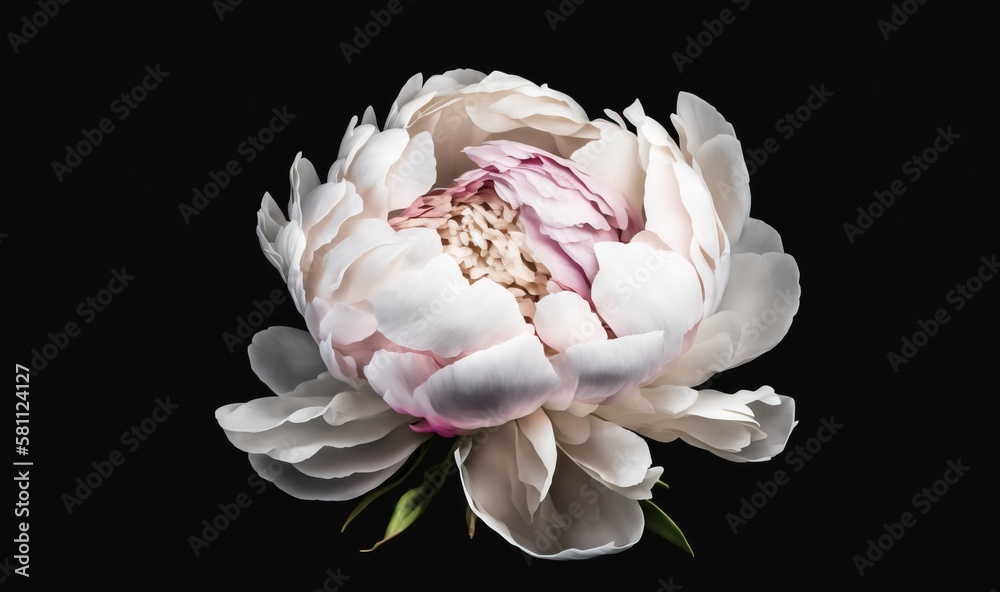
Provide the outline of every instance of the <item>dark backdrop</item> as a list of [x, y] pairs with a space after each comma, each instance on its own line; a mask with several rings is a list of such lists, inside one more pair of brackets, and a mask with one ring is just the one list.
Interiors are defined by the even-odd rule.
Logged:
[[[996, 312], [1000, 283], [986, 264], [996, 253], [996, 6], [990, 2], [869, 2], [863, 7], [737, 2], [670, 3], [659, 12], [621, 2], [552, 0], [523, 5], [365, 2], [344, 6], [203, 2], [156, 6], [6, 1], [2, 9], [6, 165], [0, 251], [6, 275], [4, 362], [45, 367], [30, 379], [30, 449], [24, 457], [30, 472], [30, 579], [14, 574], [16, 543], [4, 545], [0, 589], [152, 589], [371, 590], [775, 590], [940, 589], [988, 592], [998, 586], [996, 489]], [[353, 503], [302, 502], [256, 480], [245, 456], [230, 445], [212, 416], [217, 406], [270, 394], [249, 369], [245, 345], [224, 340], [283, 284], [258, 248], [255, 213], [265, 190], [286, 204], [289, 166], [299, 150], [326, 171], [350, 118], [372, 104], [382, 122], [400, 87], [415, 72], [431, 75], [457, 66], [514, 73], [570, 94], [594, 117], [641, 99], [647, 112], [666, 124], [680, 90], [692, 91], [712, 103], [734, 124], [752, 165], [753, 215], [775, 226], [801, 270], [802, 306], [787, 337], [770, 354], [717, 378], [712, 386], [729, 391], [767, 384], [796, 399], [799, 421], [787, 453], [767, 463], [736, 465], [680, 443], [651, 446], [673, 489], [656, 497], [687, 535], [697, 555], [692, 559], [650, 534], [627, 553], [581, 562], [530, 561], [484, 526], [468, 541], [459, 482], [450, 482], [413, 528], [371, 555], [357, 552], [380, 538], [392, 500], [375, 504], [342, 535], [339, 530]], [[241, 143], [270, 124], [274, 108], [294, 116], [254, 157]], [[263, 325], [305, 326], [288, 299], [275, 305]], [[226, 527], [196, 555], [190, 543], [213, 519]], [[234, 520], [216, 518], [238, 499], [249, 502]], [[216, 196], [191, 213], [196, 188]], [[368, 24], [380, 10], [398, 9], [387, 24]], [[15, 512], [19, 481], [7, 490]], [[354, 39], [367, 26], [375, 37]]]

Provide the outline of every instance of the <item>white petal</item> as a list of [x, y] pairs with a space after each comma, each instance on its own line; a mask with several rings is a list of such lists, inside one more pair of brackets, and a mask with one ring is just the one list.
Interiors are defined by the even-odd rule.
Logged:
[[763, 254], [771, 252], [784, 253], [782, 242], [780, 236], [776, 230], [764, 222], [750, 217], [745, 225], [739, 241], [734, 243], [732, 249], [733, 253], [752, 253]]
[[[365, 255], [381, 246], [388, 246], [392, 256], [399, 256], [404, 250], [404, 246], [386, 222], [374, 219], [358, 219], [345, 224], [341, 231], [345, 238], [340, 241], [321, 258], [317, 256], [313, 263], [313, 269], [308, 281], [307, 292], [311, 298], [318, 297], [330, 300], [342, 300], [352, 304], [361, 299], [348, 299], [344, 293], [337, 293], [343, 285], [343, 292], [358, 291], [363, 293], [367, 290], [365, 285], [353, 285], [347, 275], [351, 268], [360, 264]], [[375, 272], [385, 275], [385, 270], [380, 268]], [[366, 270], [362, 269], [360, 273], [371, 273], [372, 269]]]
[[644, 189], [644, 173], [639, 160], [638, 151], [638, 141], [635, 135], [621, 127], [603, 122], [594, 122], [601, 131], [601, 137], [588, 143], [572, 154], [571, 159], [580, 165], [589, 174], [602, 179], [625, 197], [634, 212], [642, 212]]
[[290, 183], [289, 220], [298, 223], [301, 227], [303, 220], [302, 213], [303, 199], [319, 186], [320, 180], [311, 162], [303, 157], [301, 152], [296, 155], [289, 173]]
[[341, 230], [346, 222], [363, 211], [364, 205], [362, 198], [355, 191], [354, 185], [346, 181], [332, 183], [324, 183], [309, 196], [315, 199], [310, 203], [317, 209], [308, 211], [303, 215], [309, 218], [311, 223], [308, 229], [307, 245], [301, 261], [302, 268], [308, 270], [312, 264], [316, 251], [333, 242], [339, 237], [342, 241], [347, 235], [341, 235]]
[[736, 137], [735, 129], [714, 107], [695, 95], [682, 91], [678, 96], [677, 105], [677, 115], [670, 117], [679, 134], [681, 148], [689, 155], [695, 155], [703, 144], [709, 140], [721, 134]]
[[777, 253], [759, 255], [746, 253], [733, 255], [729, 285], [717, 310], [722, 311], [733, 311], [740, 315], [743, 325], [740, 341], [730, 367], [736, 366], [751, 360], [774, 347], [785, 336], [798, 309], [800, 296], [799, 273], [795, 260], [789, 255]]
[[602, 324], [601, 320], [591, 309], [590, 304], [573, 291], [564, 291], [546, 295], [537, 302], [533, 322], [537, 335], [547, 345], [557, 351], [562, 351], [576, 344], [594, 341], [603, 341], [607, 339], [607, 333]]
[[377, 322], [372, 314], [355, 306], [341, 302], [335, 302], [332, 306], [317, 297], [308, 306], [306, 312], [307, 323], [317, 336], [322, 340], [329, 340], [336, 345], [347, 345], [360, 341], [372, 335], [377, 329]]
[[[610, 340], [579, 344], [572, 347], [552, 358], [552, 364], [561, 381], [559, 389], [560, 397], [565, 396], [587, 403], [600, 404], [613, 402], [616, 398], [661, 374], [672, 353], [662, 331], [655, 331], [650, 333], [620, 337]], [[559, 409], [554, 405], [548, 405], [549, 408]]]
[[595, 251], [600, 269], [593, 283], [592, 294], [598, 312], [619, 337], [663, 330], [667, 347], [667, 356], [669, 361], [681, 352], [685, 336], [700, 320], [702, 312], [702, 292], [700, 280], [691, 265], [677, 253], [655, 249], [648, 245], [635, 241], [628, 244], [604, 242], [596, 244]]
[[696, 168], [701, 174], [712, 195], [715, 209], [731, 243], [737, 242], [740, 238], [743, 227], [749, 217], [750, 205], [749, 173], [745, 163], [740, 142], [736, 138], [726, 135], [720, 135], [705, 142], [694, 156]]
[[[396, 274], [394, 282], [381, 289], [371, 302], [380, 330], [387, 338], [400, 345], [414, 350], [429, 351], [447, 358], [454, 357], [464, 352], [476, 351], [518, 336], [531, 333], [533, 329], [525, 321], [514, 298], [508, 291], [492, 281], [482, 280], [469, 285], [452, 256], [442, 254], [434, 258], [421, 270]], [[483, 311], [489, 311], [488, 315], [483, 316]]]
[[[607, 484], [623, 489], [638, 485], [644, 482], [651, 464], [651, 458], [647, 444], [641, 437], [617, 425], [593, 416], [579, 420], [590, 422], [590, 434], [588, 439], [580, 444], [558, 443], [561, 450], [589, 474]], [[648, 499], [652, 492], [647, 488], [644, 494], [639, 492], [641, 497], [632, 499]]]
[[564, 444], [576, 445], [585, 443], [590, 436], [590, 422], [587, 416], [581, 417], [571, 413], [558, 411], [549, 414], [550, 420], [554, 429], [554, 434], [558, 441]]
[[530, 523], [524, 520], [511, 502], [511, 496], [517, 487], [523, 487], [510, 460], [510, 438], [497, 437], [498, 432], [473, 452], [473, 441], [468, 441], [455, 452], [456, 463], [460, 466], [462, 483], [470, 506], [479, 519], [509, 542], [535, 557], [561, 560], [586, 558], [623, 551], [636, 543], [643, 533], [644, 521], [638, 502], [609, 489], [586, 473], [563, 453], [558, 453], [555, 474], [549, 495], [542, 500]]
[[712, 260], [717, 260], [721, 255], [721, 245], [718, 230], [718, 220], [711, 194], [705, 184], [705, 180], [692, 168], [681, 163], [672, 163], [680, 192], [681, 200], [690, 217], [694, 237], [700, 246]]
[[287, 274], [283, 259], [276, 249], [275, 244], [279, 233], [288, 223], [279, 207], [269, 193], [265, 193], [261, 203], [261, 207], [257, 214], [258, 225], [256, 230], [262, 250], [267, 258], [281, 274], [283, 279], [287, 279]]
[[292, 392], [299, 384], [315, 379], [326, 370], [316, 343], [308, 332], [292, 328], [279, 326], [270, 328], [255, 334], [248, 350], [251, 367], [259, 378], [276, 394], [281, 395]]
[[369, 473], [356, 473], [341, 478], [323, 479], [307, 476], [297, 469], [294, 464], [283, 462], [261, 454], [248, 454], [252, 466], [262, 478], [275, 484], [279, 489], [299, 499], [330, 501], [343, 501], [355, 498], [377, 487], [393, 475], [397, 469], [406, 462], [405, 458], [394, 465]]
[[791, 432], [798, 422], [794, 419], [795, 409], [794, 400], [790, 397], [778, 395], [779, 403], [774, 403], [764, 398], [747, 404], [754, 411], [754, 417], [760, 425], [759, 430], [767, 436], [754, 440], [747, 446], [735, 453], [718, 450], [712, 450], [715, 454], [736, 462], [754, 462], [768, 460], [781, 453], [784, 449]]
[[791, 398], [777, 395], [772, 388], [766, 386], [754, 391], [742, 390], [732, 395], [708, 389], [698, 391], [681, 387], [666, 385], [642, 389], [642, 395], [653, 407], [653, 413], [630, 413], [620, 405], [603, 408], [601, 412], [606, 419], [657, 441], [668, 442], [678, 438], [694, 446], [708, 450], [722, 457], [739, 462], [767, 460], [782, 450], [794, 425], [794, 402]]
[[[266, 454], [281, 461], [299, 463], [330, 447], [353, 450], [373, 442], [384, 440], [387, 435], [401, 428], [413, 434], [408, 424], [413, 418], [393, 412], [378, 396], [370, 392], [343, 392], [332, 398], [315, 399], [311, 398], [268, 397], [240, 405], [223, 407], [216, 412], [217, 419], [232, 443], [238, 448], [249, 453]], [[339, 425], [331, 425], [326, 419], [326, 415], [337, 413], [335, 406], [337, 401], [346, 397], [363, 397], [376, 400], [381, 407], [376, 413], [354, 418]], [[276, 406], [260, 404], [269, 401], [296, 402], [306, 407], [287, 414], [286, 419], [275, 422]], [[330, 405], [318, 408], [307, 406], [319, 401], [327, 401]], [[368, 473], [389, 463], [367, 469]], [[269, 423], [276, 424], [260, 430]], [[401, 441], [399, 437], [391, 442]]]
[[431, 190], [436, 179], [436, 160], [434, 154], [434, 145], [430, 132], [423, 132], [413, 137], [406, 146], [398, 160], [387, 172], [386, 183], [389, 190], [387, 208], [388, 212], [408, 207], [415, 200]]
[[521, 517], [526, 521], [531, 521], [530, 516], [536, 511], [541, 500], [548, 495], [556, 467], [557, 453], [556, 444], [552, 426], [544, 411], [539, 410], [514, 422], [517, 428], [517, 438], [515, 442], [515, 448], [518, 479], [524, 484], [526, 493], [525, 511]]
[[433, 426], [436, 420], [461, 429], [475, 429], [497, 425], [528, 415], [542, 405], [558, 382], [558, 378], [544, 354], [540, 341], [532, 335], [522, 335], [499, 345], [472, 354], [438, 371], [414, 392], [414, 400], [433, 409], [437, 417], [427, 417]]
[[407, 458], [421, 443], [429, 438], [430, 434], [418, 433], [411, 429], [408, 424], [402, 423], [383, 436], [369, 442], [348, 447], [323, 447], [310, 457], [295, 464], [295, 468], [307, 476], [323, 479], [343, 478], [355, 473], [371, 473], [399, 463]]
[[365, 374], [373, 389], [396, 411], [419, 417], [425, 417], [433, 412], [423, 401], [414, 400], [413, 395], [417, 388], [426, 382], [428, 378], [441, 369], [431, 356], [412, 353], [395, 353], [382, 350], [375, 353], [370, 364], [365, 367]]
[[344, 178], [354, 183], [359, 194], [367, 200], [372, 196], [375, 189], [385, 186], [386, 177], [391, 167], [400, 158], [410, 139], [406, 131], [393, 129], [373, 134], [363, 146], [347, 170]]
[[648, 166], [646, 172], [644, 191], [644, 209], [647, 221], [645, 228], [654, 233], [673, 250], [682, 253], [686, 253], [693, 237], [691, 218], [681, 198], [681, 191], [674, 166], [677, 162], [664, 147], [653, 147], [648, 154]]
[[742, 331], [743, 323], [739, 315], [731, 311], [720, 311], [702, 321], [698, 326], [696, 338], [690, 349], [680, 356], [668, 370], [656, 380], [655, 384], [668, 384], [686, 386], [693, 386], [703, 383], [714, 374], [730, 367], [736, 353]]

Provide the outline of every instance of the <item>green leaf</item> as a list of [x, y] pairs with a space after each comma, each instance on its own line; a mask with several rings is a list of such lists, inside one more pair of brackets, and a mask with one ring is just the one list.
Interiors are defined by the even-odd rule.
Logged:
[[399, 469], [396, 473], [398, 477], [382, 487], [369, 493], [355, 508], [348, 517], [342, 527], [342, 533], [351, 521], [355, 518], [370, 504], [376, 499], [385, 493], [394, 488], [404, 481], [422, 460], [431, 445], [431, 440], [427, 439], [417, 451], [412, 454], [405, 465]]
[[387, 527], [384, 538], [378, 542], [372, 547], [361, 552], [369, 552], [373, 551], [386, 542], [404, 531], [413, 524], [429, 505], [435, 492], [432, 488], [429, 493], [424, 486], [427, 482], [425, 484], [405, 492], [398, 502]]
[[655, 485], [660, 487], [666, 490], [669, 490], [669, 485], [662, 481], [658, 480], [657, 480], [655, 484]]
[[662, 537], [688, 553], [693, 557], [694, 554], [686, 538], [678, 527], [669, 516], [668, 516], [655, 504], [649, 500], [639, 500], [645, 519], [645, 527], [652, 532]]

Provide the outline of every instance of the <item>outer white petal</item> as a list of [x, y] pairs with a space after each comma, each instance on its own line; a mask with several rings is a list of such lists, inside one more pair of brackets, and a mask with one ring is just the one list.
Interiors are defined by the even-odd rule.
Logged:
[[377, 487], [389, 478], [406, 462], [405, 458], [399, 462], [388, 467], [370, 472], [357, 472], [345, 477], [326, 479], [311, 477], [298, 470], [295, 464], [288, 463], [260, 454], [248, 454], [250, 463], [259, 475], [293, 497], [306, 500], [341, 501], [353, 499]]
[[751, 360], [774, 347], [785, 336], [798, 309], [800, 296], [799, 273], [795, 260], [789, 255], [778, 253], [759, 255], [746, 253], [733, 256], [729, 285], [719, 306], [718, 311], [732, 311], [740, 315], [743, 323], [743, 331], [730, 367], [736, 366]]
[[301, 228], [303, 223], [302, 209], [305, 198], [319, 186], [320, 180], [311, 161], [302, 157], [301, 151], [296, 156], [290, 169], [289, 176], [290, 184], [289, 221], [298, 223]]
[[608, 488], [585, 472], [562, 452], [558, 453], [555, 472], [548, 496], [542, 499], [530, 522], [524, 520], [511, 501], [513, 495], [523, 495], [523, 485], [518, 478], [510, 451], [513, 445], [513, 427], [503, 426], [481, 444], [468, 439], [455, 453], [468, 503], [478, 518], [512, 544], [535, 557], [561, 560], [586, 558], [627, 550], [640, 539], [644, 526], [644, 519], [638, 502]]
[[690, 160], [706, 142], [719, 135], [727, 135], [736, 138], [735, 129], [714, 107], [695, 95], [682, 91], [678, 96], [677, 107], [677, 114], [671, 117], [680, 138], [680, 146]]
[[[632, 499], [650, 499], [651, 487], [663, 472], [662, 467], [651, 467], [651, 458], [647, 444], [641, 437], [619, 426], [591, 415], [583, 418], [577, 418], [563, 412], [563, 425], [574, 422], [589, 422], [589, 438], [577, 444], [559, 441], [559, 448], [588, 474], [623, 495]], [[560, 412], [551, 412], [554, 416]]]
[[344, 478], [355, 473], [369, 473], [390, 466], [395, 466], [406, 459], [430, 435], [414, 432], [405, 421], [378, 439], [348, 447], [339, 447], [327, 446], [320, 449], [308, 458], [296, 463], [294, 467], [307, 476], [324, 479]]
[[305, 499], [345, 500], [353, 498], [376, 486], [390, 476], [427, 436], [410, 430], [408, 423], [414, 418], [396, 413], [372, 391], [343, 391], [341, 384], [325, 374], [318, 379], [304, 383], [284, 397], [268, 397], [241, 404], [228, 405], [217, 409], [216, 418], [233, 444], [249, 454], [251, 463], [261, 475], [292, 495]]
[[695, 386], [704, 382], [714, 374], [730, 367], [736, 354], [743, 328], [743, 323], [739, 314], [729, 311], [721, 311], [708, 317], [699, 324], [695, 340], [690, 349], [676, 359], [669, 369], [652, 384], [656, 385], [665, 384], [687, 386]]
[[731, 243], [737, 242], [740, 238], [744, 225], [749, 217], [750, 205], [749, 173], [745, 163], [740, 142], [734, 137], [727, 135], [718, 135], [704, 143], [694, 156], [694, 164], [704, 180], [711, 193], [715, 209], [728, 236]]
[[745, 225], [739, 242], [734, 243], [732, 249], [733, 253], [752, 253], [763, 254], [771, 252], [784, 253], [782, 242], [780, 236], [776, 230], [764, 222], [750, 217]]
[[[362, 447], [374, 442], [381, 443], [370, 448], [393, 451], [401, 448], [402, 437], [386, 438], [389, 434], [400, 429], [413, 433], [408, 424], [413, 418], [396, 413], [371, 392], [344, 391], [333, 397], [267, 397], [242, 404], [227, 405], [216, 411], [216, 418], [232, 443], [239, 449], [249, 453], [265, 454], [286, 462], [299, 463], [311, 458], [329, 447], [337, 449], [357, 450], [357, 458], [365, 458], [366, 452]], [[331, 424], [326, 416], [338, 413], [337, 408], [346, 399], [364, 399], [376, 401], [382, 407], [375, 412], [355, 417], [338, 425]], [[289, 403], [302, 407], [289, 409]]]
[[517, 430], [515, 445], [517, 476], [524, 486], [526, 495], [523, 507], [520, 500], [515, 500], [524, 520], [529, 521], [543, 499], [548, 495], [556, 467], [557, 451], [552, 425], [544, 411], [539, 408], [531, 414], [513, 422]]
[[257, 214], [258, 225], [256, 230], [262, 250], [267, 258], [281, 274], [283, 280], [287, 280], [287, 266], [282, 256], [277, 252], [276, 245], [278, 234], [288, 223], [279, 207], [269, 193], [265, 193], [261, 203], [261, 207]]
[[621, 403], [601, 408], [599, 414], [606, 419], [657, 441], [667, 442], [679, 438], [690, 444], [710, 451], [724, 458], [738, 462], [767, 460], [782, 451], [795, 424], [793, 399], [776, 394], [772, 388], [766, 386], [754, 391], [742, 390], [732, 395], [709, 389], [697, 391], [684, 387], [665, 385], [642, 389], [641, 397], [653, 408], [649, 411], [633, 403]]
[[276, 326], [257, 333], [253, 338], [248, 350], [251, 367], [257, 375], [275, 394], [282, 395], [292, 392], [301, 383], [315, 379], [327, 369], [318, 352], [316, 343], [308, 332], [288, 327]]

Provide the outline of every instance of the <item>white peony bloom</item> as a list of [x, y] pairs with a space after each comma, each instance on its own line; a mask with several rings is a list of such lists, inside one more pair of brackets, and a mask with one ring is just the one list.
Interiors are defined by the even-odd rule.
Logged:
[[[434, 435], [455, 439], [454, 459], [471, 511], [486, 525], [532, 556], [570, 560], [621, 551], [637, 543], [650, 516], [643, 504], [664, 470], [653, 465], [644, 436], [663, 442], [679, 439], [733, 461], [762, 461], [780, 453], [794, 424], [794, 401], [766, 387], [732, 394], [692, 389], [715, 373], [746, 362], [774, 347], [788, 330], [799, 301], [798, 268], [772, 227], [750, 217], [749, 177], [734, 129], [714, 108], [693, 95], [681, 92], [672, 121], [679, 143], [636, 102], [622, 113], [594, 120], [569, 96], [514, 75], [458, 70], [424, 80], [417, 74], [404, 86], [380, 129], [372, 108], [351, 122], [325, 181], [301, 154], [292, 165], [287, 219], [270, 195], [264, 196], [257, 228], [263, 250], [286, 282], [309, 332], [279, 326], [257, 334], [249, 351], [252, 368], [277, 396], [221, 407], [216, 417], [234, 445], [248, 453], [258, 472], [292, 495], [305, 499], [346, 500], [371, 491], [397, 472], [420, 445]], [[264, 469], [274, 459], [283, 465], [278, 475]]]

